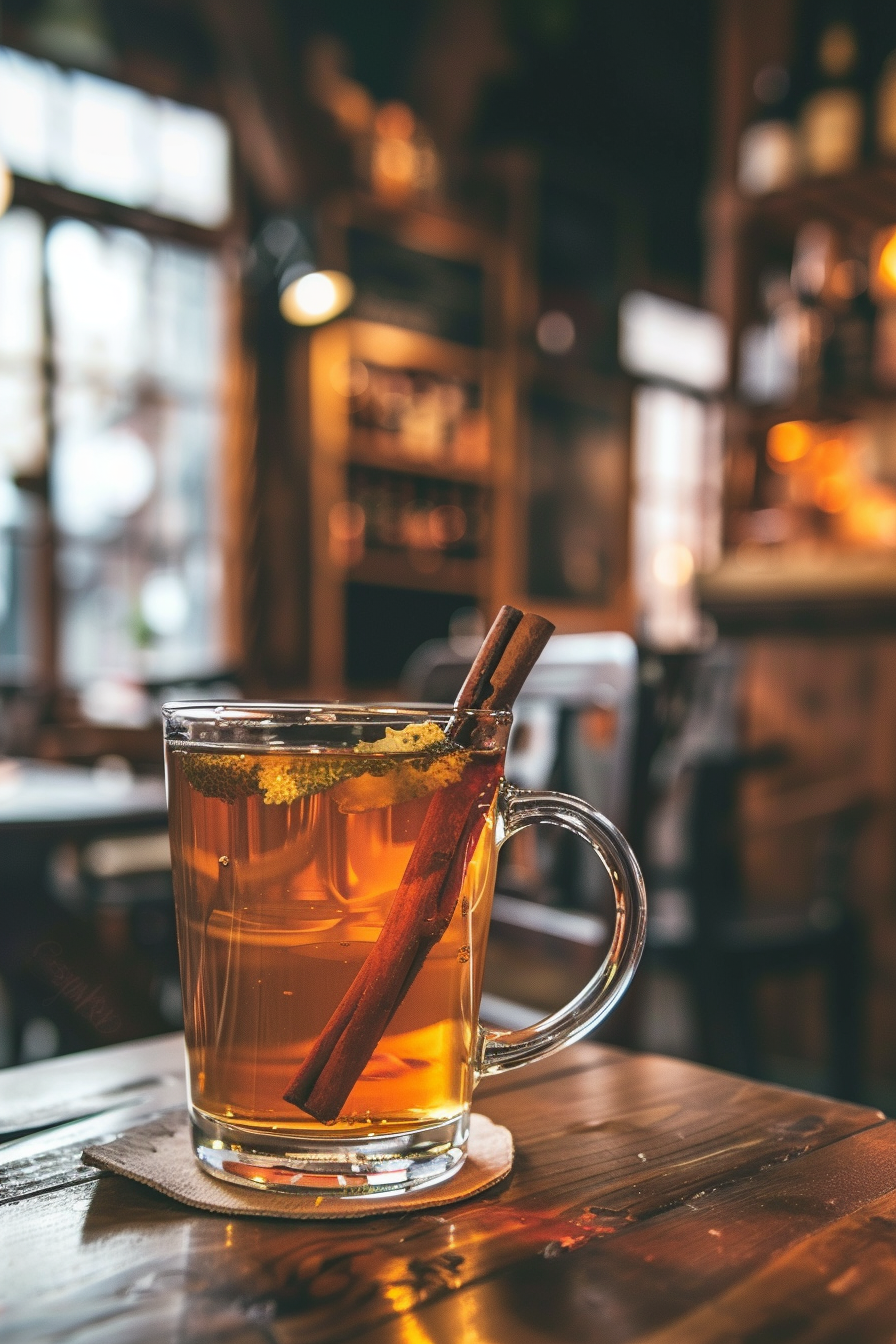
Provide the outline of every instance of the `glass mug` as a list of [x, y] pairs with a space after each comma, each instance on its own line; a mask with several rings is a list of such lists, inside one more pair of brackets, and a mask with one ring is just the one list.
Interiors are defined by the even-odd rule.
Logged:
[[[587, 803], [566, 795], [518, 790], [501, 778], [512, 714], [411, 708], [196, 702], [165, 705], [166, 775], [188, 1059], [188, 1093], [195, 1155], [208, 1172], [237, 1184], [336, 1198], [392, 1194], [447, 1179], [465, 1160], [472, 1092], [479, 1078], [529, 1063], [582, 1038], [609, 1013], [627, 988], [643, 949], [647, 900], [637, 860], [619, 831]], [[493, 1031], [478, 1024], [478, 1012], [498, 850], [509, 837], [537, 821], [565, 827], [591, 844], [611, 878], [616, 898], [615, 930], [603, 964], [568, 1006], [523, 1031]], [[375, 1013], [350, 998], [373, 980], [377, 956], [396, 982]], [[329, 1112], [296, 1082], [316, 1058]], [[428, 925], [417, 915], [418, 871], [433, 902]], [[355, 1061], [346, 1071], [334, 1039]]]

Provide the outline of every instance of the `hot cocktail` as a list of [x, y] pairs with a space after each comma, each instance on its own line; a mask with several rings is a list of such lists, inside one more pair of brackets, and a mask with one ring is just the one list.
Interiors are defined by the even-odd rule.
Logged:
[[[424, 721], [397, 731], [387, 727], [382, 742], [357, 742], [351, 750], [263, 753], [170, 746], [169, 783], [172, 848], [177, 882], [193, 1107], [210, 1123], [251, 1127], [260, 1133], [328, 1136], [380, 1135], [454, 1120], [469, 1106], [479, 995], [495, 872], [495, 806], [503, 753], [448, 749], [438, 724]], [[377, 942], [435, 793], [445, 789], [468, 797], [470, 838], [479, 830], [445, 932], [426, 958], [335, 1121], [323, 1123], [285, 1100], [283, 1094]]]
[[[637, 863], [619, 832], [581, 799], [512, 789], [502, 778], [512, 702], [553, 628], [541, 618], [502, 608], [453, 708], [178, 704], [164, 707], [173, 871], [178, 918], [194, 1150], [202, 1165], [225, 1180], [322, 1198], [373, 1197], [436, 1182], [450, 1175], [466, 1158], [472, 1090], [481, 1076], [525, 1064], [582, 1037], [610, 1011], [627, 986], [644, 944], [645, 895]], [[611, 878], [616, 896], [616, 929], [602, 965], [576, 999], [546, 1021], [518, 1032], [492, 1032], [479, 1025], [478, 1010], [498, 849], [510, 835], [540, 820], [565, 827], [593, 845]]]

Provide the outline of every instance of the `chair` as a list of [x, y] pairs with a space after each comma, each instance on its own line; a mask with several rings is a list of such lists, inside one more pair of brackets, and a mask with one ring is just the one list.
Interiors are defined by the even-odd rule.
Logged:
[[[514, 707], [514, 724], [505, 761], [508, 781], [530, 789], [556, 788], [583, 797], [621, 827], [626, 821], [637, 704], [638, 658], [635, 643], [623, 633], [553, 635], [530, 675]], [[571, 996], [598, 967], [610, 930], [600, 913], [602, 891], [610, 885], [595, 855], [566, 832], [541, 827], [512, 840], [502, 856], [494, 906], [482, 1014], [493, 1026], [516, 1027], [536, 1020]], [[431, 641], [414, 654], [402, 674], [402, 690], [416, 700], [452, 700], [476, 654], [478, 639]]]
[[753, 1076], [762, 1076], [755, 1000], [758, 986], [768, 979], [794, 977], [814, 968], [823, 975], [827, 1013], [828, 1089], [839, 1098], [861, 1100], [864, 1033], [865, 937], [863, 923], [847, 900], [854, 847], [873, 808], [871, 800], [832, 790], [827, 801], [811, 795], [805, 806], [777, 816], [776, 825], [816, 819], [821, 824], [812, 889], [804, 904], [762, 911], [748, 908], [739, 858], [738, 794], [744, 776], [782, 765], [786, 753], [774, 745], [750, 752], [738, 750], [725, 707], [736, 681], [737, 657], [717, 647], [698, 671], [691, 718], [660, 768], [675, 810], [665, 829], [680, 836], [679, 862], [647, 863], [647, 883], [652, 905], [645, 960], [648, 967], [672, 971], [686, 982], [694, 1009], [701, 1062]]
[[[554, 635], [532, 670], [514, 708], [514, 727], [508, 748], [506, 770], [508, 780], [526, 788], [560, 787], [558, 773], [579, 794], [621, 827], [626, 819], [637, 702], [638, 658], [635, 643], [624, 633]], [[401, 675], [401, 690], [412, 700], [424, 703], [451, 703], [460, 687], [480, 645], [476, 637], [428, 641], [412, 654]]]
[[[16, 885], [41, 863], [27, 889], [28, 908], [20, 917], [17, 933], [0, 962], [10, 998], [7, 1027], [7, 1062], [22, 1062], [176, 1029], [183, 1025], [168, 834], [146, 816], [131, 827], [104, 822], [44, 828], [34, 848], [21, 838], [17, 847], [27, 864]], [[11, 897], [11, 855], [4, 854], [3, 888]], [[74, 772], [82, 781], [87, 772]]]

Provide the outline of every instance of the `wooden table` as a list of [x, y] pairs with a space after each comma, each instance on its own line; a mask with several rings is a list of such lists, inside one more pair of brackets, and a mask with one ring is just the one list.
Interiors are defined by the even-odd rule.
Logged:
[[[670, 1344], [892, 1341], [896, 1336], [896, 1125], [875, 1111], [739, 1079], [678, 1061], [583, 1044], [524, 1071], [486, 1082], [477, 1093], [477, 1108], [512, 1128], [518, 1145], [514, 1173], [503, 1185], [472, 1201], [423, 1214], [323, 1225], [217, 1216], [191, 1211], [142, 1186], [83, 1167], [77, 1154], [93, 1121], [78, 1121], [79, 1131], [30, 1141], [32, 1156], [13, 1162], [0, 1148], [0, 1287], [2, 1340], [75, 1344], [188, 1344], [308, 1344], [345, 1339], [373, 1344], [531, 1344], [632, 1341]], [[0, 1074], [0, 1111], [51, 1108], [98, 1090], [164, 1087], [181, 1086], [182, 1046], [177, 1036], [65, 1058]]]

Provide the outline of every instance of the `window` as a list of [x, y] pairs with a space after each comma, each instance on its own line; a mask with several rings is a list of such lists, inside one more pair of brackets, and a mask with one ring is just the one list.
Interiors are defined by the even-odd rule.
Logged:
[[[20, 487], [46, 479], [56, 575], [57, 676], [89, 705], [91, 687], [101, 680], [162, 681], [216, 673], [226, 660], [223, 626], [223, 412], [227, 281], [219, 252], [131, 228], [102, 226], [74, 217], [46, 217], [37, 209], [14, 208], [0, 220], [0, 679], [24, 680], [34, 675], [39, 641], [35, 630], [36, 549], [48, 532], [42, 495]], [[224, 123], [210, 113], [150, 97], [137, 90], [0, 49], [0, 151], [17, 174], [205, 228], [219, 227], [230, 214], [229, 141]]]
[[230, 214], [229, 139], [226, 126], [215, 114], [149, 96], [133, 88], [78, 71], [66, 73], [49, 64], [0, 47], [0, 152], [14, 172], [40, 181], [55, 182], [72, 190], [213, 229], [224, 224]]
[[700, 616], [695, 600], [693, 580], [697, 571], [713, 567], [719, 560], [721, 540], [722, 413], [720, 404], [708, 403], [669, 388], [646, 386], [636, 389], [634, 403], [634, 449], [633, 570], [642, 637], [654, 647], [672, 649], [694, 646], [700, 638]]
[[100, 230], [78, 220], [62, 220], [51, 227], [46, 239], [46, 268], [53, 343], [55, 444], [51, 469], [51, 509], [60, 537], [57, 560], [60, 589], [60, 672], [67, 685], [85, 685], [101, 667], [105, 673], [152, 681], [215, 671], [223, 657], [218, 615], [221, 595], [220, 418], [222, 279], [215, 256], [171, 244], [154, 243], [128, 230]]

